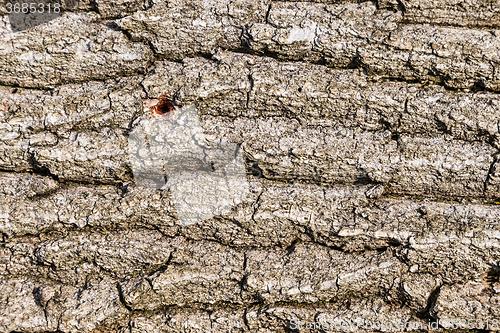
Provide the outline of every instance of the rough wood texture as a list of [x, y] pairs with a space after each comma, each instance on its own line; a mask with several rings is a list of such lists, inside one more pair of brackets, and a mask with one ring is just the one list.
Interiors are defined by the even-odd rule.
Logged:
[[[500, 54], [499, 3], [494, 1], [422, 0], [382, 0], [378, 2], [233, 0], [213, 1], [177, 0], [169, 1], [83, 1], [50, 22], [17, 33], [10, 32], [8, 15], [0, 17], [0, 332], [298, 332], [295, 323], [329, 321], [385, 323], [387, 332], [403, 332], [405, 323], [427, 327], [429, 320], [462, 319], [493, 323], [500, 315], [500, 171], [498, 153], [500, 146]], [[164, 93], [180, 105], [196, 105], [208, 142], [227, 141], [241, 145], [251, 193], [229, 212], [190, 226], [180, 225], [170, 191], [139, 188], [134, 182], [127, 150], [129, 133], [151, 116], [146, 105]]]

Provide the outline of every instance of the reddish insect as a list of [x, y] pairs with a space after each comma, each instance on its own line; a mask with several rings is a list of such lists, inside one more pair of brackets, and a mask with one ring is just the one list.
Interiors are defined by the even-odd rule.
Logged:
[[169, 118], [171, 117], [173, 113], [178, 107], [173, 100], [172, 100], [162, 93], [159, 97], [158, 102], [156, 105], [149, 107], [149, 108], [151, 112], [151, 116], [154, 118]]

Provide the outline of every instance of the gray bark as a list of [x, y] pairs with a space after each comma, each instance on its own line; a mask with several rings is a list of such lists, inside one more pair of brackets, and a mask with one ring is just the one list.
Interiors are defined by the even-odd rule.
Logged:
[[[491, 330], [499, 314], [500, 272], [500, 173], [498, 151], [500, 144], [500, 59], [499, 4], [487, 1], [388, 1], [371, 2], [235, 0], [206, 2], [190, 0], [160, 1], [82, 1], [49, 22], [17, 32], [10, 31], [8, 14], [1, 8], [0, 31], [0, 332], [295, 332], [294, 323], [335, 322], [393, 323], [384, 331], [403, 332], [407, 323], [428, 328], [429, 320], [464, 319]], [[127, 148], [130, 133], [151, 116], [149, 108], [164, 94], [181, 106], [196, 105], [207, 142], [213, 146], [222, 141], [240, 145], [249, 181], [249, 195], [230, 211], [190, 226], [180, 224], [170, 190], [141, 188], [135, 184]]]

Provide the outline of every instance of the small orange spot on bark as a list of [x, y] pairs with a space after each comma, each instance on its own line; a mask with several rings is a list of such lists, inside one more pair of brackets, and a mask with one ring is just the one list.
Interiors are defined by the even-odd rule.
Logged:
[[172, 99], [163, 94], [161, 94], [158, 99], [143, 100], [144, 106], [150, 110], [152, 118], [163, 118], [163, 119], [171, 117], [173, 112], [179, 107], [174, 103]]

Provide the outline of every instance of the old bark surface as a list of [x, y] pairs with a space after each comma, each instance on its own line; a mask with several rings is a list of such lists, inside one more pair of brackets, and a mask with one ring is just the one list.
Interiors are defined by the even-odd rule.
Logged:
[[[406, 323], [420, 323], [425, 327], [430, 319], [498, 320], [500, 313], [500, 170], [498, 154], [500, 143], [500, 3], [488, 0], [381, 0], [377, 2], [233, 0], [213, 1], [177, 0], [170, 1], [100, 0], [80, 2], [52, 21], [14, 33], [3, 7], [0, 25], [0, 332], [294, 332], [293, 323], [343, 320], [402, 324], [385, 327], [388, 332], [402, 332]], [[196, 105], [207, 141], [213, 143], [227, 141], [241, 146], [251, 192], [229, 212], [190, 226], [180, 225], [170, 190], [145, 189], [135, 185], [127, 150], [130, 132], [151, 116], [146, 104], [164, 94], [180, 105]]]

